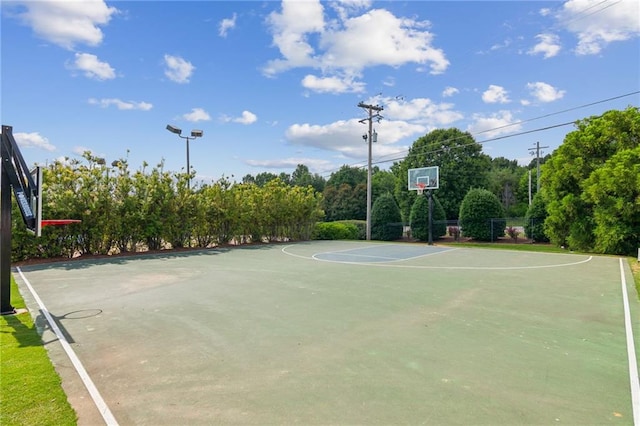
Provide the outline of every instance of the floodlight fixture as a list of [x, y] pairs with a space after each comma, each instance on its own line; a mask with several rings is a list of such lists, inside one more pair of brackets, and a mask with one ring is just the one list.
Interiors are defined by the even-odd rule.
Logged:
[[166, 129], [175, 134], [181, 135], [182, 130], [181, 129], [168, 124], [166, 127]]
[[187, 166], [186, 170], [188, 177], [188, 186], [190, 189], [190, 182], [191, 178], [190, 176], [191, 170], [190, 165], [189, 142], [194, 139], [203, 136], [203, 131], [195, 129], [191, 131], [190, 136], [181, 136], [182, 129], [176, 127], [171, 125], [167, 125], [166, 129], [173, 133], [178, 135], [181, 138], [186, 140], [186, 154]]

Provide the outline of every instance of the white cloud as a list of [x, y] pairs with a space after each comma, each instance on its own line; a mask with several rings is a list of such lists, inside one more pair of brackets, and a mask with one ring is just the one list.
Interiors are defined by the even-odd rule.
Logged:
[[551, 9], [547, 8], [543, 8], [539, 10], [539, 14], [542, 16], [549, 16], [551, 13]]
[[562, 9], [556, 14], [556, 18], [563, 27], [577, 36], [578, 42], [575, 51], [577, 55], [586, 55], [597, 54], [610, 43], [616, 41], [623, 41], [640, 36], [640, 3], [636, 0], [621, 0], [614, 2], [607, 2], [600, 0], [569, 0], [564, 3]]
[[[370, 6], [370, 2], [360, 1], [341, 2], [338, 7], [333, 2], [328, 5], [340, 8], [339, 19], [325, 23], [323, 4], [318, 1], [298, 1], [284, 0], [282, 4], [282, 11], [270, 13], [268, 20], [273, 39], [273, 45], [279, 49], [282, 58], [269, 61], [262, 70], [268, 77], [293, 68], [305, 67], [321, 70], [325, 80], [335, 77], [343, 82], [350, 81], [359, 76], [364, 68], [382, 65], [396, 67], [412, 63], [422, 66], [428, 66], [432, 74], [439, 74], [445, 71], [449, 64], [442, 50], [432, 47], [433, 34], [425, 29], [430, 25], [427, 21], [419, 21], [407, 18], [400, 18], [383, 9], [375, 9], [356, 16], [349, 16], [359, 9]], [[337, 90], [344, 90], [343, 86], [337, 85]], [[313, 81], [306, 84], [320, 83], [320, 81]], [[327, 84], [321, 86], [326, 89]]]
[[545, 59], [553, 57], [557, 55], [561, 49], [561, 47], [558, 36], [554, 34], [539, 34], [535, 36], [539, 41], [536, 45], [531, 48], [527, 53], [531, 55], [543, 54], [544, 58]]
[[356, 81], [351, 78], [341, 78], [337, 76], [327, 77], [317, 77], [313, 75], [308, 75], [303, 78], [302, 83], [303, 87], [319, 93], [362, 93], [365, 89], [365, 83]]
[[145, 102], [127, 101], [123, 101], [119, 99], [113, 98], [107, 98], [99, 99], [91, 98], [87, 101], [92, 105], [97, 105], [104, 108], [114, 105], [120, 110], [140, 110], [147, 111], [152, 109], [153, 105], [149, 103]]
[[295, 169], [299, 164], [303, 164], [308, 167], [310, 172], [315, 173], [323, 173], [335, 169], [335, 165], [331, 162], [327, 160], [308, 158], [302, 158], [292, 157], [290, 158], [271, 160], [252, 160], [254, 159], [245, 160], [245, 163], [253, 167], [272, 169]]
[[489, 115], [479, 114], [472, 114], [472, 123], [467, 127], [467, 131], [474, 135], [480, 134], [485, 137], [489, 138], [511, 133], [521, 130], [521, 124], [513, 124], [517, 122], [510, 111], [502, 110], [500, 111]]
[[551, 102], [562, 98], [566, 92], [566, 91], [558, 89], [546, 83], [542, 82], [535, 82], [533, 83], [527, 83], [527, 87], [533, 97], [537, 100], [541, 102]]
[[407, 101], [401, 98], [386, 98], [382, 100], [385, 107], [383, 113], [386, 119], [391, 120], [407, 121], [416, 124], [420, 124], [431, 127], [447, 126], [454, 122], [463, 119], [463, 114], [457, 111], [453, 110], [453, 104], [447, 103], [436, 104], [427, 98], [417, 98]]
[[204, 109], [200, 108], [193, 108], [191, 112], [189, 113], [184, 114], [181, 118], [185, 120], [190, 122], [207, 121], [211, 120], [210, 116]]
[[41, 1], [25, 1], [19, 3], [27, 9], [17, 16], [40, 37], [50, 42], [67, 49], [73, 49], [76, 44], [83, 44], [91, 46], [98, 46], [103, 41], [103, 34], [100, 26], [107, 25], [112, 16], [119, 11], [114, 7], [109, 7], [103, 0], [65, 1], [58, 1], [45, 0]]
[[101, 62], [96, 55], [84, 53], [76, 53], [74, 62], [67, 67], [74, 70], [82, 71], [84, 75], [88, 78], [102, 81], [116, 78], [115, 70], [106, 62]]
[[195, 68], [191, 63], [178, 56], [174, 56], [166, 54], [164, 57], [165, 65], [167, 68], [165, 70], [165, 75], [171, 80], [177, 83], [188, 83], [191, 76]]
[[15, 133], [14, 137], [16, 141], [21, 148], [36, 148], [43, 149], [47, 151], [55, 151], [56, 147], [50, 143], [48, 139], [42, 136], [37, 132], [30, 133]]
[[72, 151], [74, 153], [81, 156], [84, 155], [85, 152], [93, 153], [93, 150], [84, 146], [75, 146]]
[[459, 91], [457, 88], [448, 86], [448, 87], [445, 88], [442, 93], [442, 97], [450, 97], [460, 92]]
[[429, 26], [429, 22], [403, 18], [398, 18], [386, 10], [380, 9], [374, 9], [363, 15], [346, 20], [342, 29], [325, 32], [322, 36], [321, 46], [326, 48], [322, 58], [322, 66], [332, 68], [341, 68], [358, 71], [366, 67], [382, 65], [397, 67], [408, 63], [429, 64], [432, 74], [439, 74], [445, 71], [449, 64], [442, 50], [431, 47], [434, 35], [424, 29]]
[[235, 28], [236, 24], [237, 15], [234, 13], [232, 17], [233, 18], [226, 18], [221, 21], [219, 25], [219, 36], [224, 38], [226, 37], [229, 30]]
[[486, 103], [502, 103], [502, 104], [511, 102], [508, 96], [508, 92], [502, 87], [497, 85], [490, 85], [488, 89], [482, 94], [482, 100]]
[[267, 20], [273, 35], [273, 45], [278, 48], [284, 59], [270, 61], [263, 71], [268, 75], [272, 75], [290, 68], [305, 66], [317, 66], [317, 61], [312, 57], [314, 50], [307, 40], [307, 34], [322, 32], [324, 25], [323, 8], [319, 1], [291, 1], [283, 0], [281, 13], [272, 12]]
[[247, 124], [251, 124], [257, 121], [257, 116], [253, 113], [246, 110], [242, 112], [242, 116], [237, 118], [233, 120], [234, 122], [247, 125]]
[[221, 121], [227, 123], [231, 122], [243, 124], [247, 125], [255, 123], [257, 120], [257, 116], [253, 113], [249, 111], [245, 110], [240, 117], [234, 117], [223, 115], [220, 117]]
[[[338, 121], [325, 125], [295, 124], [289, 127], [285, 134], [288, 141], [293, 144], [306, 146], [339, 153], [345, 157], [358, 160], [367, 159], [368, 145], [363, 140], [362, 135], [366, 133], [368, 128], [356, 119]], [[397, 146], [396, 143], [406, 138], [425, 133], [427, 129], [425, 126], [401, 121], [384, 121], [373, 125], [378, 134], [378, 141], [372, 145], [372, 150], [375, 157], [399, 154], [407, 150], [407, 146]]]
[[508, 38], [509, 39], [505, 39], [502, 43], [498, 43], [491, 46], [489, 50], [491, 51], [495, 51], [507, 48], [508, 47], [512, 44], [512, 40]]
[[336, 11], [339, 16], [341, 20], [345, 20], [350, 16], [364, 9], [370, 8], [372, 0], [342, 0], [338, 2], [331, 2], [327, 4]]

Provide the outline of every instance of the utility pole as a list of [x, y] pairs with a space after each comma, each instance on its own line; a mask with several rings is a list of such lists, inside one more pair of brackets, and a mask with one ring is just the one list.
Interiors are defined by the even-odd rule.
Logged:
[[540, 190], [540, 154], [545, 152], [540, 150], [544, 148], [548, 148], [550, 147], [546, 146], [541, 147], [539, 142], [538, 140], [535, 147], [529, 148], [530, 153], [532, 156], [535, 152], [536, 157], [537, 173], [537, 180], [536, 182], [537, 186], [536, 195]]
[[368, 121], [368, 136], [363, 134], [363, 139], [368, 140], [368, 161], [367, 184], [367, 196], [366, 219], [366, 240], [371, 240], [371, 212], [372, 190], [371, 184], [372, 180], [372, 171], [371, 167], [372, 163], [372, 143], [378, 141], [376, 133], [374, 142], [374, 135], [372, 126], [372, 122], [374, 118], [378, 120], [378, 123], [383, 117], [378, 113], [383, 110], [383, 107], [376, 105], [371, 105], [360, 102], [357, 107], [363, 108], [368, 111], [368, 117], [359, 121], [361, 123]]

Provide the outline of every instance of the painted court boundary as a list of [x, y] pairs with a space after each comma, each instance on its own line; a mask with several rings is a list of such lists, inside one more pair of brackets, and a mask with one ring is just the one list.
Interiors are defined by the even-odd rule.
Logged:
[[51, 328], [57, 337], [66, 353], [80, 377], [83, 383], [90, 394], [97, 408], [108, 426], [118, 426], [118, 423], [79, 359], [64, 335], [58, 326], [42, 301], [32, 286], [19, 267], [17, 267], [18, 273], [27, 286], [40, 308]]
[[[302, 255], [290, 252], [289, 249], [296, 245], [289, 245], [282, 248], [281, 252], [286, 255], [298, 258], [323, 262], [363, 266], [416, 269], [462, 270], [521, 270], [555, 268], [572, 266], [590, 262], [594, 256], [589, 256], [585, 259], [579, 261], [559, 264], [555, 264], [531, 266], [498, 266], [494, 267], [486, 266], [445, 266], [423, 265], [414, 265], [396, 264], [410, 260], [449, 253], [453, 251], [464, 250], [460, 248], [448, 249], [433, 253], [429, 253], [404, 259], [395, 259], [388, 262], [361, 262], [334, 260], [320, 258], [319, 256], [334, 253], [343, 253], [354, 250], [358, 250], [358, 247], [341, 250], [320, 252], [309, 256]], [[351, 254], [354, 257], [368, 257], [363, 255]]]
[[638, 375], [634, 338], [633, 335], [626, 281], [623, 264], [623, 260], [621, 257], [619, 260], [624, 313], [626, 337], [628, 357], [630, 382], [634, 423], [635, 426], [640, 425], [640, 383]]

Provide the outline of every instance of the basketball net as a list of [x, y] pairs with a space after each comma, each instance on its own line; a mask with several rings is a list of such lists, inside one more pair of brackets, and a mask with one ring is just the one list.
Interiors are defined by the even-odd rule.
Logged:
[[426, 187], [426, 184], [424, 183], [417, 183], [417, 193], [418, 195], [422, 195]]

